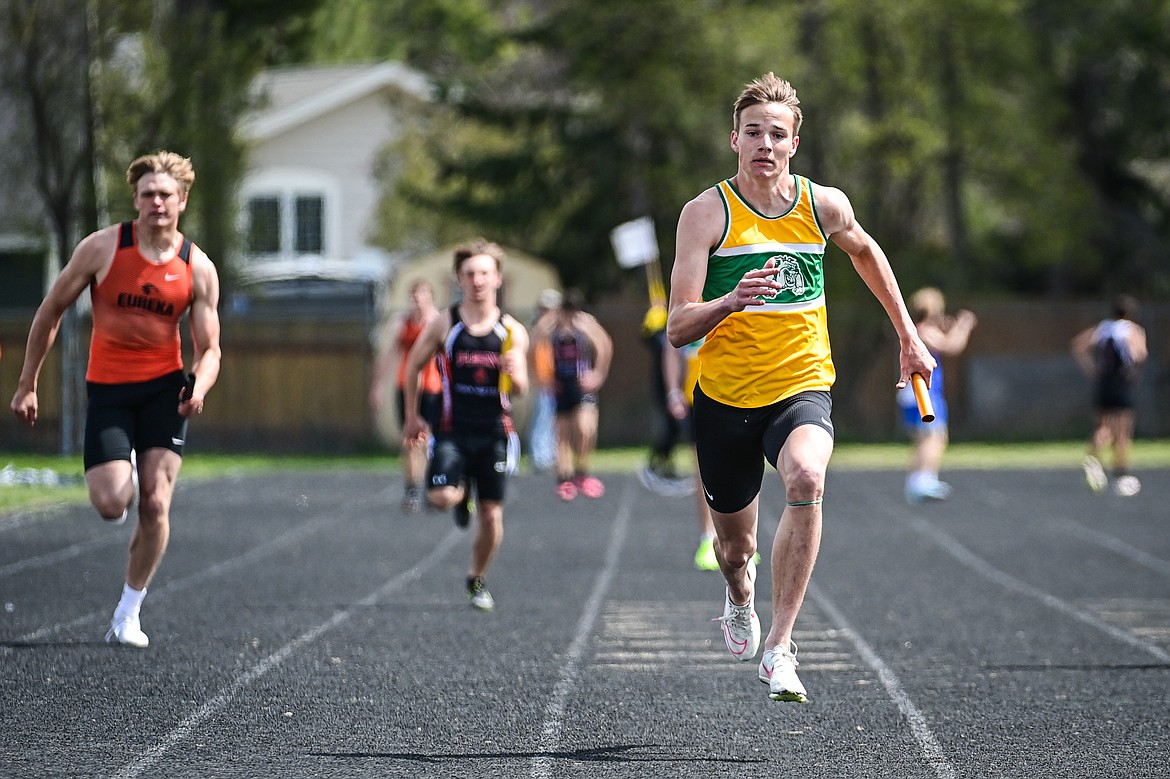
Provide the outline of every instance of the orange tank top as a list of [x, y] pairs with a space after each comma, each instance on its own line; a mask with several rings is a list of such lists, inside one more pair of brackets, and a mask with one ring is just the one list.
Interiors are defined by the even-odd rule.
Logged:
[[183, 369], [179, 321], [190, 305], [192, 292], [191, 252], [193, 244], [181, 235], [182, 244], [175, 257], [164, 264], [153, 263], [142, 256], [138, 250], [135, 222], [125, 222], [120, 225], [118, 246], [107, 274], [100, 284], [91, 285], [93, 328], [86, 381], [103, 384], [116, 384], [144, 382]]
[[[398, 336], [397, 346], [400, 357], [397, 378], [397, 385], [400, 389], [405, 386], [407, 355], [424, 328], [424, 324], [408, 317], [404, 320]], [[427, 362], [421, 374], [420, 385], [420, 393], [437, 394], [442, 391], [442, 381], [438, 366], [437, 356]]]

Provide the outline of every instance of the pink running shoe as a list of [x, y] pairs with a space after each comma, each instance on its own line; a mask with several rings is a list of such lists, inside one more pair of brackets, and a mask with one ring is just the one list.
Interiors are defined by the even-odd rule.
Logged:
[[569, 480], [559, 481], [556, 491], [558, 497], [564, 501], [571, 501], [578, 495], [578, 489], [575, 483]]
[[599, 479], [590, 475], [579, 475], [575, 477], [576, 485], [579, 491], [588, 498], [594, 499], [602, 497], [606, 491], [603, 482]]

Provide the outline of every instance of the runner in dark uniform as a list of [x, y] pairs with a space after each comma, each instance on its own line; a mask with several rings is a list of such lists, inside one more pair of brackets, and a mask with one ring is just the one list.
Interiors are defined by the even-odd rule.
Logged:
[[[440, 509], [453, 508], [456, 524], [466, 528], [474, 511], [478, 518], [466, 588], [473, 607], [490, 612], [495, 603], [484, 583], [484, 577], [502, 538], [506, 475], [514, 473], [520, 450], [511, 417], [510, 394], [525, 392], [528, 384], [527, 361], [528, 333], [522, 325], [496, 305], [504, 253], [496, 244], [481, 240], [455, 250], [454, 267], [463, 296], [461, 303], [433, 319], [420, 335], [408, 358], [405, 388], [406, 421], [404, 435], [407, 439], [424, 440], [433, 432], [436, 441], [427, 476], [427, 498], [431, 505]], [[419, 411], [418, 375], [437, 352], [442, 376], [442, 408], [437, 429], [433, 430]]]
[[1102, 492], [1110, 483], [1100, 459], [1103, 449], [1112, 445], [1114, 474], [1113, 491], [1123, 497], [1135, 496], [1140, 490], [1140, 481], [1129, 472], [1130, 457], [1135, 421], [1133, 390], [1140, 366], [1148, 357], [1146, 332], [1136, 321], [1138, 307], [1136, 299], [1123, 294], [1116, 299], [1112, 317], [1084, 330], [1073, 339], [1072, 351], [1080, 367], [1094, 382], [1095, 425], [1082, 466], [1086, 482], [1094, 492]]

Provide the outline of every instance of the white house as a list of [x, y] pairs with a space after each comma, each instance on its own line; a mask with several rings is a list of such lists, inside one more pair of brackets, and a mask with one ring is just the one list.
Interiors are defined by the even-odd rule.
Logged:
[[261, 99], [261, 108], [245, 119], [239, 130], [249, 145], [249, 166], [241, 187], [241, 214], [246, 242], [239, 267], [246, 278], [261, 279], [303, 275], [364, 279], [386, 278], [389, 257], [369, 244], [373, 216], [381, 193], [373, 175], [378, 152], [402, 133], [402, 115], [430, 99], [430, 86], [426, 77], [402, 64], [387, 62], [373, 64], [277, 68], [261, 73], [254, 86]]

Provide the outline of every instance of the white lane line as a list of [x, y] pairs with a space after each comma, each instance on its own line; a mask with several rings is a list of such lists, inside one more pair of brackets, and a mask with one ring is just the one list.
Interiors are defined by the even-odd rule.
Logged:
[[[290, 530], [236, 557], [218, 562], [202, 570], [170, 581], [165, 585], [150, 589], [151, 603], [155, 603], [169, 595], [202, 583], [228, 571], [253, 562], [278, 550], [296, 543], [308, 536], [334, 524], [339, 512], [347, 512], [367, 498], [355, 497], [344, 503], [330, 508], [329, 513]], [[60, 632], [109, 619], [112, 610], [100, 610], [87, 613], [67, 622], [46, 626], [17, 638], [15, 642], [26, 643], [37, 641]], [[390, 487], [374, 496], [377, 501], [389, 495]]]
[[84, 554], [98, 547], [118, 542], [125, 543], [126, 539], [121, 535], [106, 535], [106, 536], [76, 543], [60, 549], [40, 555], [19, 560], [0, 567], [0, 577], [9, 576], [28, 569], [49, 566]]
[[621, 550], [624, 544], [633, 504], [635, 479], [627, 477], [611, 533], [605, 561], [595, 580], [594, 586], [580, 619], [573, 639], [562, 661], [560, 677], [546, 706], [540, 747], [537, 755], [531, 759], [530, 775], [535, 778], [549, 777], [551, 769], [551, 755], [560, 745], [560, 736], [569, 694], [573, 691], [586, 647], [600, 613], [605, 598], [617, 568]]
[[939, 779], [955, 779], [955, 770], [945, 755], [941, 746], [927, 723], [926, 718], [907, 695], [896, 675], [852, 626], [835, 604], [813, 582], [807, 593], [851, 642], [865, 663], [874, 670], [888, 695], [906, 718], [913, 736], [918, 743], [926, 760], [931, 766]]
[[1117, 640], [1141, 650], [1164, 662], [1170, 662], [1170, 653], [1123, 630], [1104, 622], [1090, 613], [1021, 580], [993, 566], [972, 552], [951, 536], [923, 519], [916, 517], [906, 520], [914, 529], [928, 537], [963, 564], [1001, 586], [1037, 600], [1049, 607], [1102, 632]]
[[418, 579], [424, 572], [432, 569], [456, 546], [464, 534], [453, 527], [431, 552], [410, 569], [393, 577], [350, 607], [336, 612], [330, 618], [291, 641], [259, 662], [185, 718], [139, 758], [112, 775], [118, 779], [134, 779], [153, 767], [163, 755], [185, 739], [208, 718], [226, 708], [240, 691], [281, 664], [299, 650], [350, 619], [360, 610], [372, 606], [409, 583]]
[[[251, 563], [280, 549], [296, 543], [306, 537], [336, 524], [337, 514], [331, 513], [292, 529], [236, 557], [224, 560], [192, 574], [172, 580], [157, 588], [151, 588], [149, 594], [151, 603], [155, 603], [169, 595], [189, 588], [231, 570]], [[113, 608], [99, 611], [92, 611], [67, 622], [46, 626], [17, 638], [15, 642], [24, 643], [37, 641], [60, 632], [76, 628], [110, 618]]]
[[60, 503], [21, 511], [5, 516], [0, 516], [0, 532], [15, 530], [49, 520], [58, 519], [66, 515], [69, 509], [74, 508], [75, 504], [67, 503]]
[[[810, 582], [806, 595], [813, 600], [829, 619], [853, 645], [855, 650], [865, 663], [876, 673], [888, 696], [895, 704], [906, 719], [914, 738], [938, 779], [956, 779], [955, 770], [929, 726], [925, 717], [906, 693], [897, 676], [865, 640], [830, 599], [814, 582]], [[769, 523], [774, 537], [778, 525], [778, 520]], [[778, 512], [772, 515], [779, 517]]]
[[[1044, 516], [1044, 521], [1090, 542], [1095, 543], [1137, 564], [1164, 575], [1170, 576], [1170, 561], [1157, 557], [1114, 536], [1086, 526], [1074, 520], [1063, 517]], [[985, 477], [981, 482], [979, 492], [980, 499], [992, 508], [1002, 509], [1011, 502], [1007, 496], [988, 484], [989, 480]]]
[[1137, 564], [1164, 575], [1170, 576], [1170, 562], [1150, 554], [1111, 535], [1084, 526], [1077, 522], [1064, 518], [1048, 518], [1049, 522], [1083, 539], [1099, 545]]

